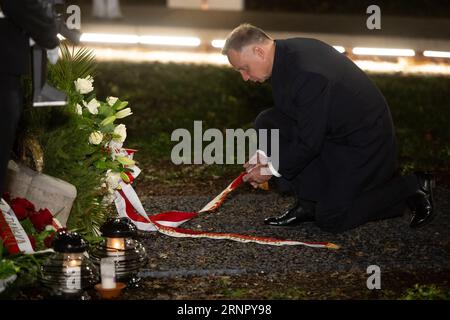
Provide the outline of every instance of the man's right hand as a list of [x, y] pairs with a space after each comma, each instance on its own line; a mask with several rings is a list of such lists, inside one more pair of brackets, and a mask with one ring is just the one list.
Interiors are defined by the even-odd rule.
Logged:
[[267, 165], [267, 164], [269, 160], [268, 158], [263, 151], [259, 150], [257, 150], [249, 160], [249, 161], [244, 164], [243, 166], [247, 173], [249, 172], [258, 165], [263, 165], [263, 166]]

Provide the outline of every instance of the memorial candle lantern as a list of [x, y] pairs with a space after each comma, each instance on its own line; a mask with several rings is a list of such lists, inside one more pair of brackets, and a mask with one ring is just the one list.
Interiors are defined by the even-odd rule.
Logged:
[[146, 264], [147, 258], [146, 252], [144, 247], [139, 241], [135, 239], [137, 235], [137, 227], [127, 218], [115, 218], [109, 220], [101, 226], [100, 230], [104, 240], [98, 245], [91, 250], [90, 254], [95, 263], [99, 266], [102, 258], [111, 258], [115, 264], [115, 274], [117, 281], [127, 283], [128, 286], [137, 286], [140, 280], [138, 273], [140, 269]]
[[59, 296], [65, 298], [79, 298], [84, 299], [90, 297], [84, 291], [98, 282], [98, 271], [96, 267], [86, 254], [87, 246], [87, 242], [78, 234], [62, 230], [57, 232], [53, 242], [53, 246], [55, 253], [47, 259], [41, 267], [41, 271], [40, 279], [42, 283], [48, 290], [52, 296]]

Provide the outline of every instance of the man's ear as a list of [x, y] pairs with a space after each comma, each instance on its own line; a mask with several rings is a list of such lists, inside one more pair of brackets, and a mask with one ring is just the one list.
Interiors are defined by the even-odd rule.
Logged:
[[265, 59], [265, 51], [263, 47], [258, 46], [254, 46], [253, 49], [253, 53], [263, 59]]

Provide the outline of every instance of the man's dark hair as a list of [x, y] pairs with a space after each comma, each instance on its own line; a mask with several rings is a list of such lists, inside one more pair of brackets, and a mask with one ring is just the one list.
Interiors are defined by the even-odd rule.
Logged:
[[240, 25], [231, 32], [227, 37], [224, 46], [222, 50], [222, 54], [227, 55], [229, 50], [241, 51], [242, 48], [248, 45], [256, 43], [261, 43], [267, 40], [272, 40], [272, 38], [266, 34], [263, 30], [257, 27], [247, 23]]

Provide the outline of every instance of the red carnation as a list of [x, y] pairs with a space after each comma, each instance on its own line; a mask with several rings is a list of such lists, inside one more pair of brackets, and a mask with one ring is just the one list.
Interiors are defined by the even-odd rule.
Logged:
[[16, 198], [12, 200], [11, 199], [10, 206], [11, 208], [15, 214], [18, 219], [19, 220], [23, 220], [27, 218], [35, 209], [34, 205], [29, 201], [23, 198]]
[[31, 202], [24, 198], [21, 198], [17, 197], [19, 198], [15, 198], [10, 202], [13, 204], [19, 204], [26, 208], [27, 210], [31, 211], [35, 211], [35, 207]]
[[30, 219], [34, 227], [38, 232], [42, 232], [45, 228], [47, 225], [51, 225], [52, 223], [53, 217], [51, 213], [48, 209], [41, 209], [37, 212], [35, 212], [29, 215], [29, 219]]
[[26, 219], [28, 216], [28, 211], [26, 208], [19, 204], [13, 204], [13, 202], [10, 206], [19, 221]]

